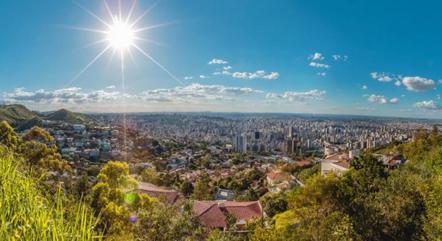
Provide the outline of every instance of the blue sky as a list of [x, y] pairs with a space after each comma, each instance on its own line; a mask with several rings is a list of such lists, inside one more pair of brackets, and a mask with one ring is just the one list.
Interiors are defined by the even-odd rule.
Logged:
[[[382, 115], [442, 118], [439, 81], [442, 77], [441, 21], [437, 12], [442, 6], [438, 1], [402, 1], [400, 5], [391, 1], [310, 1], [230, 0], [216, 1], [198, 0], [192, 1], [170, 0], [159, 1], [136, 27], [164, 24], [164, 26], [139, 33], [152, 41], [137, 40], [136, 44], [155, 59], [179, 80], [176, 80], [153, 62], [132, 48], [133, 59], [126, 53], [125, 86], [123, 90], [120, 72], [120, 59], [107, 52], [79, 77], [75, 77], [108, 43], [86, 46], [90, 43], [103, 38], [102, 34], [75, 30], [75, 27], [102, 29], [107, 28], [72, 1], [43, 0], [39, 1], [16, 0], [3, 5], [0, 11], [0, 28], [2, 32], [0, 40], [0, 97], [4, 103], [22, 103], [35, 110], [51, 110], [63, 107], [85, 112], [100, 111], [200, 111], [289, 112]], [[109, 20], [103, 1], [83, 1], [77, 2], [107, 21]], [[153, 5], [155, 1], [141, 0], [136, 3], [134, 18]], [[118, 8], [118, 0], [107, 0], [115, 15]], [[129, 11], [132, 1], [123, 1], [123, 15]]]

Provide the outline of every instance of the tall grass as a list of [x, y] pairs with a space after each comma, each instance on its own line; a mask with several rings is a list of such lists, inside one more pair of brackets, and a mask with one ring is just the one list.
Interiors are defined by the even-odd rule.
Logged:
[[102, 240], [101, 236], [93, 230], [98, 221], [92, 214], [91, 210], [84, 204], [78, 203], [68, 208], [64, 206], [67, 203], [60, 192], [55, 198], [55, 201], [51, 201], [43, 196], [37, 186], [36, 180], [25, 175], [18, 170], [17, 166], [11, 157], [0, 157], [0, 240], [4, 241], [15, 240], [35, 240], [41, 241], [50, 240], [59, 241]]

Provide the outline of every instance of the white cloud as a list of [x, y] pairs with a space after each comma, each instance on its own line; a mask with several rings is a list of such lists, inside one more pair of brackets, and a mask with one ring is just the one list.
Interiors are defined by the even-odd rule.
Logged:
[[402, 85], [403, 83], [405, 87], [406, 85], [407, 90], [411, 91], [420, 92], [425, 91], [432, 90], [436, 88], [436, 84], [434, 80], [425, 78], [423, 77], [416, 76], [414, 77], [403, 77], [402, 80]]
[[316, 62], [311, 62], [308, 64], [312, 67], [319, 68], [326, 68], [326, 69], [330, 68], [330, 65]]
[[199, 78], [202, 79], [208, 79], [209, 77], [210, 76], [203, 75], [199, 75]]
[[368, 89], [367, 85], [363, 85], [362, 88], [363, 90], [367, 90]]
[[100, 101], [111, 101], [115, 100], [121, 96], [121, 93], [116, 91], [112, 91], [111, 88], [105, 88], [105, 90], [98, 90], [90, 92], [85, 92], [80, 88], [76, 87], [72, 87], [51, 91], [47, 91], [42, 89], [35, 91], [27, 91], [23, 88], [18, 88], [14, 90], [14, 92], [5, 94], [5, 100], [9, 102], [13, 102], [46, 103], [50, 104], [67, 103], [77, 104], [90, 103]]
[[341, 61], [346, 61], [348, 60], [348, 56], [347, 55], [343, 55], [335, 54], [336, 55], [332, 55], [332, 58], [336, 61], [343, 60]]
[[323, 57], [322, 53], [317, 52], [307, 58], [310, 60], [316, 60], [321, 61], [319, 60], [324, 60], [324, 55]]
[[141, 92], [140, 98], [146, 101], [161, 102], [174, 102], [181, 103], [201, 101], [229, 101], [233, 100], [238, 97], [248, 94], [259, 94], [263, 92], [261, 91], [246, 87], [229, 87], [221, 85], [204, 85], [196, 83], [186, 86], [179, 86], [174, 88], [168, 89], [158, 89]]
[[304, 102], [308, 100], [322, 100], [326, 93], [325, 91], [318, 90], [314, 89], [316, 90], [312, 90], [304, 92], [299, 92], [289, 91], [282, 93], [284, 94], [268, 93], [266, 96], [267, 99], [274, 100], [281, 100], [297, 102]]
[[432, 100], [428, 100], [430, 101], [426, 101], [416, 102], [414, 105], [415, 107], [426, 110], [436, 110], [440, 109], [439, 105], [434, 101]]
[[186, 76], [185, 75], [184, 80], [192, 80], [193, 78], [193, 76]]
[[384, 96], [380, 95], [376, 95], [372, 94], [373, 95], [368, 95], [367, 100], [372, 103], [381, 104], [395, 104], [399, 103], [399, 99], [395, 97], [389, 100]]
[[[259, 70], [253, 73], [249, 72], [236, 72], [232, 73], [232, 77], [242, 79], [258, 79], [256, 78], [262, 79], [266, 79], [271, 80], [276, 79], [279, 77], [279, 73], [278, 72], [274, 72], [268, 73], [263, 70]], [[225, 73], [228, 74], [229, 74], [229, 72]]]
[[367, 100], [372, 103], [382, 104], [386, 104], [387, 103], [387, 99], [383, 96], [379, 95], [375, 95], [373, 94], [368, 96]]
[[383, 73], [374, 72], [370, 73], [370, 74], [372, 78], [381, 82], [389, 82], [393, 80], [394, 78], [394, 76], [390, 74], [386, 73]]
[[396, 104], [399, 103], [399, 99], [396, 97], [392, 98], [391, 98], [389, 102], [392, 104]]
[[403, 84], [402, 83], [400, 80], [396, 80], [394, 84], [395, 84], [395, 86], [399, 87]]
[[322, 76], [322, 77], [326, 76], [326, 73], [324, 72], [318, 72], [317, 74], [318, 76]]
[[232, 68], [232, 66], [225, 66], [224, 65], [223, 70], [228, 71], [226, 70], [231, 70]]
[[208, 62], [209, 65], [218, 64], [228, 64], [228, 61], [222, 60], [223, 59], [214, 58]]
[[105, 87], [105, 89], [116, 89], [116, 86], [115, 85], [112, 85]]

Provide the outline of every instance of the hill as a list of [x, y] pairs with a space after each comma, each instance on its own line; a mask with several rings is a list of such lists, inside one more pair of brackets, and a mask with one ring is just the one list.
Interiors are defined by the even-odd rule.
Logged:
[[57, 111], [46, 114], [42, 114], [34, 112], [22, 105], [16, 104], [10, 105], [0, 105], [0, 121], [4, 120], [8, 122], [12, 125], [21, 129], [25, 129], [29, 128], [33, 126], [41, 126], [42, 121], [44, 120], [61, 121], [73, 124], [85, 124], [91, 122], [92, 120], [91, 118], [83, 114], [72, 112], [65, 109], [61, 109]]
[[55, 121], [61, 121], [74, 124], [84, 124], [92, 121], [90, 118], [85, 115], [79, 113], [75, 113], [65, 109], [61, 109], [52, 113], [51, 113], [45, 117], [45, 119]]
[[37, 116], [33, 118], [22, 122], [21, 123], [16, 125], [16, 130], [20, 131], [24, 131], [25, 130], [30, 129], [35, 126], [42, 127], [43, 123], [42, 124], [43, 120], [41, 117]]
[[21, 123], [39, 116], [37, 114], [31, 111], [24, 106], [22, 105], [16, 104], [12, 104], [14, 105], [0, 105], [0, 121], [6, 120], [7, 121], [12, 124], [17, 125], [15, 124]]

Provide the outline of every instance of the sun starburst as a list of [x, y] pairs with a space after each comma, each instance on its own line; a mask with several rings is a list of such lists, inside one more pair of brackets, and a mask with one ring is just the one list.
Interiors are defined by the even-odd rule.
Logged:
[[134, 41], [136, 36], [134, 31], [130, 25], [118, 18], [119, 19], [115, 18], [113, 23], [109, 28], [107, 32], [107, 34], [106, 41], [107, 39], [109, 45], [113, 47], [116, 50], [121, 52], [126, 50], [130, 47], [134, 45]]
[[183, 84], [172, 72], [167, 69], [137, 43], [137, 41], [141, 41], [149, 43], [157, 43], [157, 42], [141, 36], [142, 32], [146, 32], [150, 30], [162, 27], [169, 24], [159, 24], [136, 27], [150, 11], [154, 8], [155, 4], [145, 10], [142, 14], [135, 18], [133, 17], [136, 4], [136, 0], [133, 1], [128, 12], [124, 13], [121, 0], [118, 0], [118, 9], [113, 11], [107, 1], [105, 0], [103, 2], [109, 18], [110, 20], [107, 21], [82, 5], [75, 2], [78, 6], [91, 16], [97, 20], [103, 25], [103, 29], [98, 29], [82, 27], [70, 27], [73, 29], [96, 33], [102, 37], [93, 43], [87, 44], [90, 46], [105, 43], [104, 48], [78, 73], [74, 77], [70, 82], [70, 84], [81, 76], [85, 72], [107, 52], [112, 51], [111, 59], [117, 52], [120, 59], [122, 69], [125, 65], [124, 61], [127, 54], [134, 60], [132, 50], [137, 51], [157, 66], [173, 79], [180, 84]]

